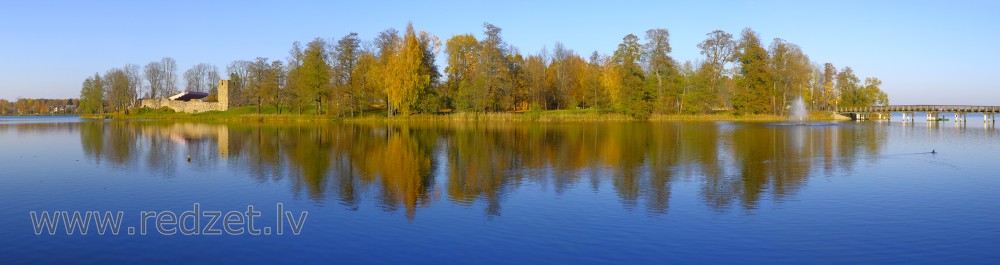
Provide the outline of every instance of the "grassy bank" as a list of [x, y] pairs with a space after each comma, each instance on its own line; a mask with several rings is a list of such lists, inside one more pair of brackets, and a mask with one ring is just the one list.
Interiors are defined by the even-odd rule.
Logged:
[[[158, 109], [141, 108], [132, 110], [129, 114], [117, 113], [98, 115], [80, 115], [84, 118], [112, 119], [161, 120], [229, 121], [242, 122], [307, 122], [330, 121], [365, 122], [405, 121], [442, 122], [473, 122], [480, 121], [503, 122], [583, 122], [606, 121], [633, 121], [632, 117], [606, 110], [585, 109], [581, 110], [555, 110], [489, 113], [472, 113], [466, 112], [442, 114], [419, 114], [407, 116], [386, 117], [384, 110], [377, 110], [360, 113], [353, 117], [339, 117], [328, 115], [316, 115], [313, 109], [294, 110], [284, 109], [279, 111], [273, 107], [264, 107], [258, 112], [255, 106], [233, 108], [224, 112], [214, 111], [194, 114], [186, 113], [178, 113], [166, 108]], [[717, 113], [715, 114], [655, 114], [650, 117], [650, 121], [785, 121], [788, 117], [772, 115], [738, 115], [730, 113]], [[838, 116], [830, 112], [812, 112], [809, 116], [809, 120], [836, 120]]]
[[167, 108], [156, 109], [142, 108], [138, 108], [134, 109], [127, 114], [121, 112], [97, 115], [81, 115], [82, 118], [100, 119], [163, 120], [183, 120], [206, 121], [234, 121], [257, 122], [283, 121], [306, 122], [338, 120], [336, 117], [321, 115], [316, 115], [315, 111], [309, 110], [299, 114], [298, 110], [283, 109], [279, 112], [275, 107], [263, 107], [258, 114], [256, 107], [238, 107], [223, 111], [212, 111], [200, 113], [189, 113], [175, 112]]

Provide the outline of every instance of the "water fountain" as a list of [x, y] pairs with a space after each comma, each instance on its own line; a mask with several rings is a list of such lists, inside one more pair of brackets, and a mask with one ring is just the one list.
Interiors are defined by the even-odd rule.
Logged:
[[790, 113], [790, 119], [796, 122], [796, 124], [803, 124], [808, 115], [808, 112], [805, 105], [804, 99], [798, 96], [793, 102], [790, 108], [789, 115]]
[[791, 101], [790, 105], [785, 106], [788, 111], [787, 122], [770, 123], [769, 126], [782, 126], [803, 127], [826, 126], [836, 126], [839, 124], [834, 123], [815, 121], [809, 121], [809, 113], [804, 100], [802, 97], [798, 97]]
[[808, 116], [808, 111], [806, 108], [805, 103], [802, 97], [797, 97], [789, 107], [789, 119], [792, 120], [791, 136], [792, 144], [796, 149], [794, 150], [800, 150], [804, 147], [806, 131], [804, 126], [809, 126], [804, 122]]

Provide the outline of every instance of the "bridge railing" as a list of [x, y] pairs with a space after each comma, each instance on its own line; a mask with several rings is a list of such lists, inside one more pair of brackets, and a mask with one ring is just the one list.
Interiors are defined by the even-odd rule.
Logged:
[[835, 112], [846, 113], [871, 112], [965, 112], [1000, 113], [1000, 106], [986, 106], [964, 105], [890, 105], [886, 106], [873, 106], [859, 107], [837, 108]]

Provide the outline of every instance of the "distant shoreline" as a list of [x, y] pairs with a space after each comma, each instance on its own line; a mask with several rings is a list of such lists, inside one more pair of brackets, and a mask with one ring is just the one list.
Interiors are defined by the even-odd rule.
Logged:
[[0, 117], [66, 117], [81, 116], [77, 114], [66, 113], [62, 113], [60, 114], [34, 114], [14, 115], [0, 115]]
[[[258, 115], [253, 107], [243, 107], [223, 112], [214, 111], [194, 114], [172, 112], [159, 110], [135, 111], [129, 114], [114, 113], [110, 114], [86, 115], [79, 115], [85, 119], [145, 120], [174, 120], [244, 122], [304, 122], [327, 121], [360, 122], [405, 122], [410, 121], [435, 122], [583, 122], [639, 121], [626, 115], [611, 112], [591, 110], [553, 110], [514, 112], [463, 113], [429, 114], [419, 114], [407, 116], [386, 117], [383, 112], [366, 112], [364, 116], [348, 117], [339, 117], [327, 115], [288, 113], [277, 114], [272, 110]], [[729, 113], [719, 113], [715, 114], [652, 114], [648, 121], [788, 121], [789, 117], [773, 115], [736, 115]], [[828, 111], [815, 111], [810, 113], [808, 120], [815, 121], [849, 120], [849, 118], [840, 116]]]

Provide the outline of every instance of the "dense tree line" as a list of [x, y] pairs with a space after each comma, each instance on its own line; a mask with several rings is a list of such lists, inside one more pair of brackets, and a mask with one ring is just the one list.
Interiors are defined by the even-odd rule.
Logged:
[[49, 114], [69, 114], [76, 113], [76, 107], [78, 103], [78, 99], [42, 99], [20, 98], [14, 101], [9, 101], [4, 99], [0, 99], [0, 115], [26, 115]]
[[[184, 72], [185, 90], [213, 92], [218, 80], [223, 77], [230, 79], [230, 106], [256, 106], [259, 112], [262, 107], [343, 116], [363, 115], [365, 111], [381, 109], [388, 116], [449, 111], [468, 112], [492, 112], [552, 109], [599, 109], [621, 112], [643, 120], [651, 114], [690, 114], [730, 111], [740, 114], [764, 114], [785, 115], [792, 100], [801, 96], [813, 110], [827, 110], [842, 107], [888, 104], [888, 97], [880, 89], [881, 81], [873, 77], [866, 78], [863, 85], [850, 67], [838, 69], [828, 62], [822, 65], [812, 62], [799, 46], [776, 37], [767, 47], [753, 30], [744, 28], [738, 39], [729, 33], [719, 30], [708, 33], [705, 40], [697, 44], [704, 58], [680, 63], [671, 57], [670, 32], [666, 29], [650, 29], [640, 36], [628, 33], [610, 56], [594, 52], [587, 59], [558, 42], [550, 53], [546, 48], [535, 54], [524, 54], [503, 39], [501, 28], [485, 22], [481, 39], [471, 34], [454, 35], [443, 42], [429, 33], [415, 30], [411, 23], [403, 33], [391, 28], [381, 32], [371, 41], [360, 40], [355, 32], [337, 39], [317, 38], [304, 45], [294, 42], [285, 61], [261, 58], [234, 61], [225, 68], [227, 73], [220, 75], [214, 65], [199, 64]], [[144, 66], [130, 65], [87, 78], [81, 91], [81, 109], [89, 112], [126, 111], [142, 97], [163, 97], [177, 92], [176, 63], [169, 57]], [[446, 67], [441, 72], [434, 60], [443, 49], [447, 56]]]
[[[171, 58], [167, 57], [157, 61], [150, 62], [144, 67], [134, 64], [128, 64], [120, 68], [113, 68], [108, 70], [103, 74], [97, 73], [85, 79], [81, 87], [78, 113], [85, 114], [91, 114], [111, 112], [118, 112], [127, 113], [138, 104], [139, 98], [162, 98], [178, 92], [177, 69], [176, 62]], [[204, 91], [206, 86], [202, 86], [193, 79], [187, 84], [190, 91]], [[215, 67], [198, 65], [187, 72], [199, 71], [202, 67], [210, 69]]]

